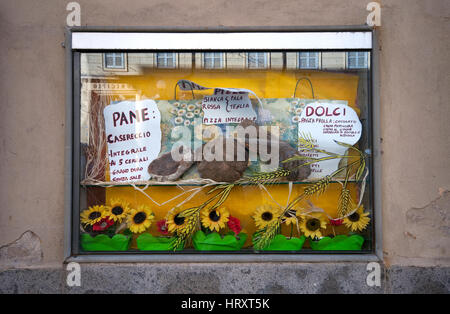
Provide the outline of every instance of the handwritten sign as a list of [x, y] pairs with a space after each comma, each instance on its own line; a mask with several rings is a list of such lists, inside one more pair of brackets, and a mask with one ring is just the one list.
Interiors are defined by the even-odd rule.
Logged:
[[247, 92], [234, 92], [221, 89], [215, 89], [214, 95], [210, 96], [204, 96], [202, 103], [202, 109], [204, 113], [203, 124], [217, 124], [240, 123], [243, 119], [248, 119], [255, 121], [257, 117], [256, 113], [253, 108]]
[[161, 116], [156, 103], [152, 100], [135, 101], [124, 101], [107, 106], [104, 110], [105, 128], [108, 151], [110, 174], [110, 180], [116, 182], [128, 182], [150, 180], [147, 170], [148, 166], [159, 155], [161, 148], [161, 131], [160, 126]]
[[[362, 126], [357, 114], [351, 107], [342, 104], [320, 103], [311, 103], [306, 106], [299, 117], [299, 124], [298, 131], [299, 137], [305, 137], [313, 139], [316, 148], [341, 155], [345, 153], [347, 148], [336, 143], [335, 140], [341, 142], [352, 145], [356, 144], [359, 140], [361, 136]], [[338, 168], [340, 158], [318, 162], [311, 165], [311, 174], [307, 179], [318, 179], [330, 174]], [[321, 158], [329, 155], [314, 151], [301, 150], [304, 155], [315, 158]]]

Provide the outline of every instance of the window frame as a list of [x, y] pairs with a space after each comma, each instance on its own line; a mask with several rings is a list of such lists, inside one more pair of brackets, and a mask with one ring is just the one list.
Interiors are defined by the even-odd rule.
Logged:
[[[299, 52], [298, 55], [298, 68], [301, 69], [320, 69], [320, 52]], [[316, 54], [315, 63], [316, 61], [316, 65], [317, 66], [313, 67], [309, 65], [311, 57], [310, 58], [310, 54]], [[301, 66], [302, 56], [303, 55], [304, 55], [307, 54], [306, 61], [307, 59], [308, 66], [304, 67]]]
[[[367, 68], [369, 66], [369, 62], [368, 57], [366, 52], [362, 51], [352, 51], [354, 52], [347, 52], [346, 55], [346, 68], [350, 70], [354, 70], [363, 69]], [[364, 60], [364, 64], [361, 66], [358, 61], [360, 57], [359, 54], [362, 53], [363, 53]], [[350, 66], [350, 59], [353, 58], [355, 59], [357, 64], [354, 66]], [[351, 55], [352, 53], [356, 53], [356, 55], [355, 57], [351, 57]]]
[[[178, 54], [174, 52], [158, 52], [156, 53], [155, 54], [155, 63], [157, 68], [162, 69], [176, 69], [178, 66], [178, 61], [177, 63], [178, 55], [177, 57]], [[160, 66], [159, 63], [160, 55], [163, 55], [164, 53], [164, 61], [165, 65], [164, 66]], [[174, 66], [167, 66], [167, 61], [169, 60], [172, 59], [173, 65]], [[168, 54], [172, 54], [172, 58], [169, 57]]]
[[[118, 31], [150, 34], [157, 33], [164, 33], [171, 34], [176, 33], [217, 34], [228, 33], [233, 34], [254, 33], [263, 34], [277, 32], [288, 35], [294, 32], [302, 33], [307, 32], [320, 34], [324, 33], [359, 32], [371, 32], [371, 48], [366, 50], [370, 50], [369, 87], [369, 103], [371, 111], [372, 121], [370, 129], [373, 151], [371, 161], [372, 174], [371, 195], [373, 207], [374, 240], [375, 244], [371, 253], [342, 254], [334, 254], [320, 252], [307, 254], [231, 254], [226, 252], [210, 254], [175, 253], [140, 254], [136, 252], [127, 252], [119, 254], [93, 254], [85, 255], [80, 253], [75, 245], [79, 239], [79, 181], [80, 135], [79, 131], [81, 78], [80, 71], [80, 55], [83, 49], [73, 45], [74, 34], [87, 34], [91, 32], [118, 33], [117, 27], [74, 27], [66, 29], [66, 127], [65, 164], [65, 181], [64, 254], [65, 262], [175, 262], [179, 263], [188, 262], [334, 262], [353, 261], [358, 262], [379, 261], [383, 259], [382, 249], [381, 218], [381, 169], [380, 146], [379, 79], [378, 66], [379, 62], [378, 49], [377, 31], [367, 26], [307, 27], [278, 28], [272, 27], [222, 28], [203, 30], [205, 29], [179, 28], [168, 29], [164, 28], [124, 28]], [[111, 48], [103, 50], [97, 48], [88, 50], [102, 52]], [[342, 50], [360, 51], [362, 49], [355, 48]], [[119, 48], [114, 52], [124, 52], [128, 51]], [[304, 51], [315, 49], [311, 48]]]
[[[123, 52], [104, 52], [102, 55], [103, 62], [102, 67], [103, 65], [103, 70], [108, 71], [127, 71], [128, 66], [127, 57], [127, 53]], [[119, 54], [120, 54], [122, 61], [122, 66], [115, 66], [117, 65], [112, 66], [108, 66], [107, 63], [107, 54], [113, 54], [114, 56], [114, 60], [116, 60], [116, 55]]]
[[[262, 69], [262, 70], [270, 68], [269, 67], [269, 61], [268, 63], [269, 57], [269, 53], [267, 52], [248, 52], [246, 55], [246, 61], [247, 69], [255, 70]], [[257, 54], [257, 59], [258, 61], [259, 54], [263, 54], [263, 66], [259, 66], [253, 67], [250, 66], [250, 55], [253, 54]], [[256, 62], [259, 63], [259, 61]]]
[[[212, 52], [207, 51], [209, 52], [202, 52], [202, 65], [204, 69], [213, 70], [218, 69], [222, 69], [226, 68], [225, 63], [226, 65], [226, 53], [222, 52]], [[216, 59], [219, 59], [219, 66], [217, 67], [214, 66]], [[207, 65], [208, 63], [207, 59], [213, 60], [212, 61], [212, 67], [211, 65]], [[210, 56], [207, 57], [207, 54], [212, 54], [212, 57]]]

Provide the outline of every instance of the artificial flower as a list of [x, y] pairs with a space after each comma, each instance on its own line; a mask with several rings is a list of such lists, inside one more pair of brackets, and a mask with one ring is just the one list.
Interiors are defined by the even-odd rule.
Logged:
[[365, 229], [369, 223], [370, 222], [370, 218], [366, 217], [370, 214], [368, 212], [364, 212], [362, 206], [360, 206], [355, 212], [347, 217], [344, 218], [343, 223], [344, 223], [346, 227], [351, 229], [351, 231], [361, 231]]
[[93, 225], [92, 228], [93, 231], [103, 231], [115, 224], [114, 220], [113, 220], [108, 217], [104, 217], [98, 222]]
[[300, 229], [304, 234], [306, 237], [317, 238], [321, 238], [322, 236], [321, 229], [326, 229], [327, 225], [326, 220], [323, 214], [318, 212], [311, 212], [313, 213], [304, 214], [302, 218], [302, 220], [299, 225]]
[[103, 215], [103, 217], [108, 217], [115, 222], [117, 221], [120, 223], [127, 217], [128, 213], [130, 210], [129, 204], [126, 202], [122, 200], [118, 199], [111, 199], [108, 206]]
[[216, 230], [217, 232], [221, 229], [224, 228], [229, 219], [230, 214], [229, 213], [226, 209], [225, 207], [221, 207], [211, 210], [207, 208], [203, 209], [201, 213], [202, 218], [201, 219], [202, 224], [205, 228], [209, 228], [212, 231]]
[[330, 224], [333, 226], [339, 226], [343, 224], [343, 219], [330, 219]]
[[280, 209], [269, 205], [263, 205], [259, 207], [258, 207], [253, 216], [252, 216], [258, 229], [261, 229], [265, 227], [270, 223], [280, 217], [281, 213]]
[[290, 224], [294, 225], [298, 223], [299, 219], [296, 215], [297, 212], [294, 210], [289, 210], [285, 215], [283, 218], [282, 222], [289, 226]]
[[185, 218], [187, 217], [180, 217], [179, 214], [184, 210], [179, 207], [178, 207], [174, 209], [168, 214], [166, 221], [168, 227], [168, 231], [171, 232], [175, 233], [180, 229], [184, 228], [189, 220]]
[[232, 231], [237, 235], [239, 234], [242, 229], [240, 224], [240, 220], [237, 218], [230, 215], [228, 219], [227, 225], [230, 230]]
[[148, 228], [149, 228], [154, 218], [154, 215], [152, 211], [148, 207], [144, 205], [140, 205], [137, 209], [134, 209], [130, 210], [127, 222], [129, 230], [134, 233], [139, 233], [143, 232]]
[[81, 220], [83, 224], [93, 225], [101, 220], [104, 213], [106, 209], [104, 205], [94, 205], [83, 211], [80, 216]]
[[167, 222], [165, 219], [164, 219], [157, 221], [157, 227], [159, 232], [164, 235], [168, 235], [169, 233]]

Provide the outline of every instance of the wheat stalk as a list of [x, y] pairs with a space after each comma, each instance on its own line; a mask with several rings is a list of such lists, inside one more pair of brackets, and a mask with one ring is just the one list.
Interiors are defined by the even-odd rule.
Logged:
[[271, 182], [279, 178], [288, 176], [291, 172], [290, 170], [280, 168], [276, 170], [271, 172], [263, 173], [257, 173], [252, 176], [244, 178], [245, 181], [252, 183], [262, 184]]
[[308, 134], [303, 133], [299, 135], [298, 143], [299, 148], [303, 149], [312, 150], [314, 149], [314, 141], [310, 133]]
[[325, 191], [329, 185], [332, 178], [332, 176], [330, 175], [328, 175], [326, 176], [315, 183], [309, 186], [304, 189], [304, 193], [306, 196], [310, 196], [316, 193], [322, 194], [321, 193], [325, 192]]
[[253, 240], [254, 247], [256, 250], [260, 250], [268, 246], [271, 242], [277, 233], [281, 226], [281, 218], [274, 220], [271, 222], [264, 228], [256, 232], [254, 236], [254, 242]]
[[218, 198], [219, 198], [217, 202], [210, 209], [215, 209], [224, 203], [228, 197], [231, 191], [235, 184], [226, 184], [219, 187], [216, 187], [207, 192], [207, 194], [220, 188], [223, 190], [218, 193], [209, 199], [199, 206], [191, 208], [181, 211], [178, 215], [179, 217], [183, 217], [188, 220], [184, 225], [176, 230], [175, 235], [175, 239], [171, 245], [171, 247], [175, 250], [179, 249], [185, 241], [189, 239], [200, 224], [200, 211], [213, 201]]
[[351, 198], [350, 195], [350, 190], [344, 187], [341, 192], [338, 203], [338, 215], [339, 217], [343, 217], [346, 216], [350, 209]]
[[199, 219], [199, 210], [195, 212], [192, 215], [187, 217], [187, 222], [180, 228], [176, 230], [175, 238], [177, 238], [172, 242], [170, 247], [175, 251], [179, 249], [193, 233], [198, 225]]

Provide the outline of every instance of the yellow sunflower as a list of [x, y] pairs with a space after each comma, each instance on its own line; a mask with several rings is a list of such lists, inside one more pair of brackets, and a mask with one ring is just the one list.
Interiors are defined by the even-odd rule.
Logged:
[[139, 233], [143, 232], [148, 228], [149, 228], [154, 218], [154, 215], [151, 209], [144, 205], [140, 205], [137, 209], [131, 209], [129, 212], [127, 221], [128, 227], [132, 233]]
[[317, 238], [321, 238], [322, 236], [321, 229], [326, 229], [327, 225], [327, 223], [325, 217], [322, 213], [316, 212], [311, 212], [313, 213], [304, 214], [300, 223], [299, 222], [299, 227], [306, 237]]
[[176, 233], [179, 231], [183, 232], [187, 226], [190, 220], [190, 219], [194, 219], [194, 215], [193, 215], [186, 217], [180, 217], [179, 215], [184, 209], [177, 207], [169, 213], [166, 219], [168, 228], [168, 231], [172, 233]]
[[126, 218], [128, 213], [130, 210], [129, 203], [119, 199], [111, 199], [109, 203], [109, 205], [103, 214], [103, 217], [108, 217], [115, 222], [117, 221], [120, 223]]
[[344, 218], [343, 222], [347, 228], [354, 232], [357, 231], [361, 231], [365, 229], [369, 223], [370, 222], [370, 218], [366, 217], [370, 214], [369, 213], [363, 211], [363, 206], [360, 206], [357, 211], [347, 217]]
[[289, 210], [285, 215], [282, 222], [289, 226], [290, 224], [295, 225], [301, 220], [300, 217], [297, 217], [298, 215], [296, 210]]
[[101, 220], [106, 209], [107, 208], [103, 205], [94, 205], [83, 211], [80, 216], [81, 220], [83, 224], [93, 225]]
[[205, 228], [209, 228], [212, 231], [216, 230], [218, 232], [220, 229], [225, 227], [227, 222], [228, 222], [230, 214], [229, 213], [224, 206], [213, 210], [211, 210], [207, 208], [203, 209], [201, 213], [201, 220], [202, 224]]
[[258, 229], [261, 229], [268, 225], [271, 222], [279, 218], [281, 214], [281, 210], [279, 208], [270, 206], [271, 205], [263, 205], [259, 207], [258, 207], [255, 212], [253, 216], [252, 216]]

